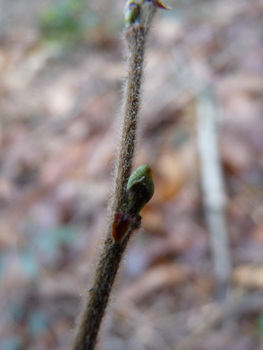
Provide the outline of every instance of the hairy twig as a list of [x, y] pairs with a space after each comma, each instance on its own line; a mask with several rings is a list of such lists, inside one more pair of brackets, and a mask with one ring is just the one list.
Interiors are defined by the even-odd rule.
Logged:
[[[134, 193], [139, 185], [145, 187], [145, 181], [141, 178], [130, 188], [133, 190], [130, 195], [127, 187], [128, 181], [131, 175], [136, 143], [136, 133], [140, 103], [140, 95], [143, 65], [145, 42], [150, 23], [158, 5], [154, 2], [142, 1], [132, 2], [133, 7], [128, 7], [128, 15], [125, 17], [127, 26], [125, 33], [125, 41], [127, 45], [127, 77], [125, 86], [124, 97], [122, 131], [119, 149], [117, 156], [115, 169], [114, 186], [111, 199], [108, 210], [108, 222], [105, 234], [105, 241], [101, 251], [97, 267], [94, 274], [92, 286], [87, 293], [85, 303], [83, 306], [76, 332], [75, 341], [73, 347], [74, 350], [92, 350], [95, 346], [100, 324], [106, 308], [112, 286], [116, 276], [122, 256], [132, 233], [140, 227], [141, 219], [138, 211], [134, 209], [129, 200], [129, 194], [133, 200]], [[150, 176], [150, 169], [144, 166], [147, 173], [143, 178], [144, 179]], [[114, 236], [113, 232], [115, 229], [119, 230]], [[127, 5], [130, 6], [130, 0]]]

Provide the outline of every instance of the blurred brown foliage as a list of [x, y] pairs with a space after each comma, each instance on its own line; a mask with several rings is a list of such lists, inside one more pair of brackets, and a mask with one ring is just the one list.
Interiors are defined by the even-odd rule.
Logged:
[[[258, 302], [225, 317], [223, 304], [221, 315], [213, 302], [211, 257], [208, 233], [204, 223], [195, 130], [195, 102], [201, 89], [206, 88], [206, 83], [196, 87], [192, 67], [201, 63], [208, 71], [217, 100], [219, 140], [228, 194], [227, 210], [233, 263], [233, 289], [253, 299], [253, 292], [263, 289], [263, 118], [263, 48], [262, 31], [263, 3], [259, 0], [244, 1], [170, 0], [173, 11], [158, 13], [147, 48], [147, 66], [145, 70], [141, 136], [135, 165], [147, 162], [153, 169], [157, 193], [142, 212], [144, 230], [132, 240], [116, 285], [104, 324], [98, 348], [102, 350], [135, 349], [139, 350], [202, 349], [256, 350], [262, 348], [263, 326], [263, 296]], [[71, 10], [75, 0], [60, 2], [58, 10], [56, 1], [0, 0], [0, 102], [1, 120], [0, 159], [0, 279], [1, 283], [0, 348], [4, 350], [68, 349], [80, 299], [94, 265], [106, 214], [106, 204], [109, 197], [115, 150], [118, 138], [118, 118], [124, 72], [123, 49], [121, 38], [123, 1], [108, 2], [104, 0], [88, 1], [80, 4], [81, 11]], [[53, 38], [41, 29], [40, 18], [51, 10], [53, 25], [59, 23]], [[80, 21], [74, 36], [59, 36], [72, 21]], [[58, 17], [65, 10], [63, 18]]]

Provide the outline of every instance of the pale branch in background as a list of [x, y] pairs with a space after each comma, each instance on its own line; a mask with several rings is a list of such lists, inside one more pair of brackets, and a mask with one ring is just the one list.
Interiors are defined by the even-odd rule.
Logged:
[[201, 176], [201, 180], [204, 199], [204, 206], [207, 225], [210, 235], [212, 253], [214, 269], [215, 289], [215, 294], [218, 299], [224, 299], [228, 288], [230, 284], [232, 263], [231, 262], [228, 233], [226, 214], [225, 215], [226, 196], [222, 166], [219, 152], [216, 125], [216, 109], [211, 85], [200, 93], [197, 99], [197, 136], [200, 160]]
[[224, 299], [230, 286], [232, 270], [232, 266], [228, 233], [228, 227], [225, 209], [227, 197], [224, 182], [224, 178], [219, 149], [216, 122], [217, 116], [215, 100], [211, 78], [211, 74], [206, 63], [199, 58], [194, 58], [191, 52], [186, 47], [181, 50], [184, 63], [187, 67], [188, 73], [187, 79], [191, 80], [193, 86], [192, 87], [197, 103], [196, 120], [197, 130], [197, 143], [199, 151], [201, 180], [205, 217], [210, 238], [213, 263], [215, 290], [216, 299]]

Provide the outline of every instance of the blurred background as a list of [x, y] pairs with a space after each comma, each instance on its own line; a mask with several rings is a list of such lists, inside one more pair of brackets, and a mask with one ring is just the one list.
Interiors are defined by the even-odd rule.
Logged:
[[[263, 0], [166, 0], [165, 4], [172, 7], [172, 11], [158, 11], [147, 45], [139, 142], [135, 167], [146, 161], [153, 169], [156, 189], [154, 197], [142, 212], [143, 228], [131, 241], [115, 286], [100, 335], [99, 350], [254, 350], [263, 348], [263, 40]], [[0, 283], [0, 349], [5, 350], [69, 350], [76, 317], [101, 244], [118, 137], [120, 108], [124, 76], [123, 11], [125, 1], [87, 0], [1, 0], [0, 5]], [[214, 274], [214, 259], [211, 247], [211, 233], [207, 225], [197, 133], [197, 122], [200, 112], [207, 102], [215, 119], [225, 192], [220, 214], [225, 215], [226, 247], [230, 247], [230, 256], [219, 255], [219, 266], [226, 264], [226, 291], [218, 299]]]

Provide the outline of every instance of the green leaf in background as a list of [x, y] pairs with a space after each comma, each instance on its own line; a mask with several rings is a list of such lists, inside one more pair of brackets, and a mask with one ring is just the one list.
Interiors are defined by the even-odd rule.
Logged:
[[1, 343], [1, 349], [6, 350], [22, 350], [23, 348], [21, 341], [21, 339], [17, 336], [13, 336], [6, 339], [2, 342]]
[[32, 279], [38, 274], [39, 268], [35, 255], [31, 249], [27, 249], [22, 252], [19, 253], [19, 256], [21, 264], [23, 271], [27, 277], [32, 278]]
[[61, 0], [54, 4], [50, 4], [42, 10], [38, 19], [38, 24], [44, 43], [54, 45], [64, 49], [82, 43], [94, 43], [99, 44], [101, 39], [102, 44], [116, 37], [123, 26], [123, 22], [122, 15], [110, 16], [107, 15], [106, 11], [97, 11], [89, 6], [89, 2], [86, 0]]
[[41, 14], [39, 18], [39, 26], [43, 36], [46, 40], [57, 41], [62, 44], [71, 44], [74, 42], [79, 40], [82, 32], [82, 22], [81, 17], [87, 6], [86, 1], [82, 0], [70, 0], [66, 1], [53, 4], [48, 6]]
[[[45, 231], [40, 234], [36, 234], [32, 239], [28, 240], [27, 246], [22, 249], [18, 250], [17, 254], [20, 262], [23, 273], [30, 279], [35, 279], [38, 275], [40, 271], [41, 267], [43, 267], [43, 263], [51, 267], [56, 265], [57, 260], [59, 257], [59, 249], [63, 246], [72, 246], [76, 240], [77, 235], [78, 237], [79, 230], [75, 226], [71, 225], [61, 227], [52, 229]], [[5, 272], [8, 259], [8, 254], [3, 254], [0, 258], [0, 281]]]
[[41, 234], [34, 237], [33, 244], [35, 248], [38, 252], [42, 253], [51, 257], [58, 252], [57, 250], [61, 244], [65, 245], [69, 245], [73, 244], [76, 239], [76, 236], [78, 232], [77, 228], [74, 226], [68, 225], [57, 228], [52, 229], [41, 233]]
[[68, 226], [63, 226], [45, 231], [40, 234], [35, 236], [32, 241], [31, 250], [32, 254], [36, 257], [35, 259], [37, 264], [39, 264], [37, 257], [43, 262], [47, 264], [51, 267], [56, 265], [57, 260], [59, 257], [59, 249], [63, 246], [72, 246], [76, 240], [76, 238], [79, 232], [75, 226], [71, 225], [66, 225]]
[[32, 337], [37, 336], [46, 330], [47, 326], [48, 328], [49, 321], [48, 317], [45, 315], [39, 310], [34, 310], [30, 313], [28, 323], [28, 330]]
[[260, 314], [257, 320], [256, 327], [257, 325], [257, 331], [261, 339], [262, 337], [263, 339], [263, 314]]

